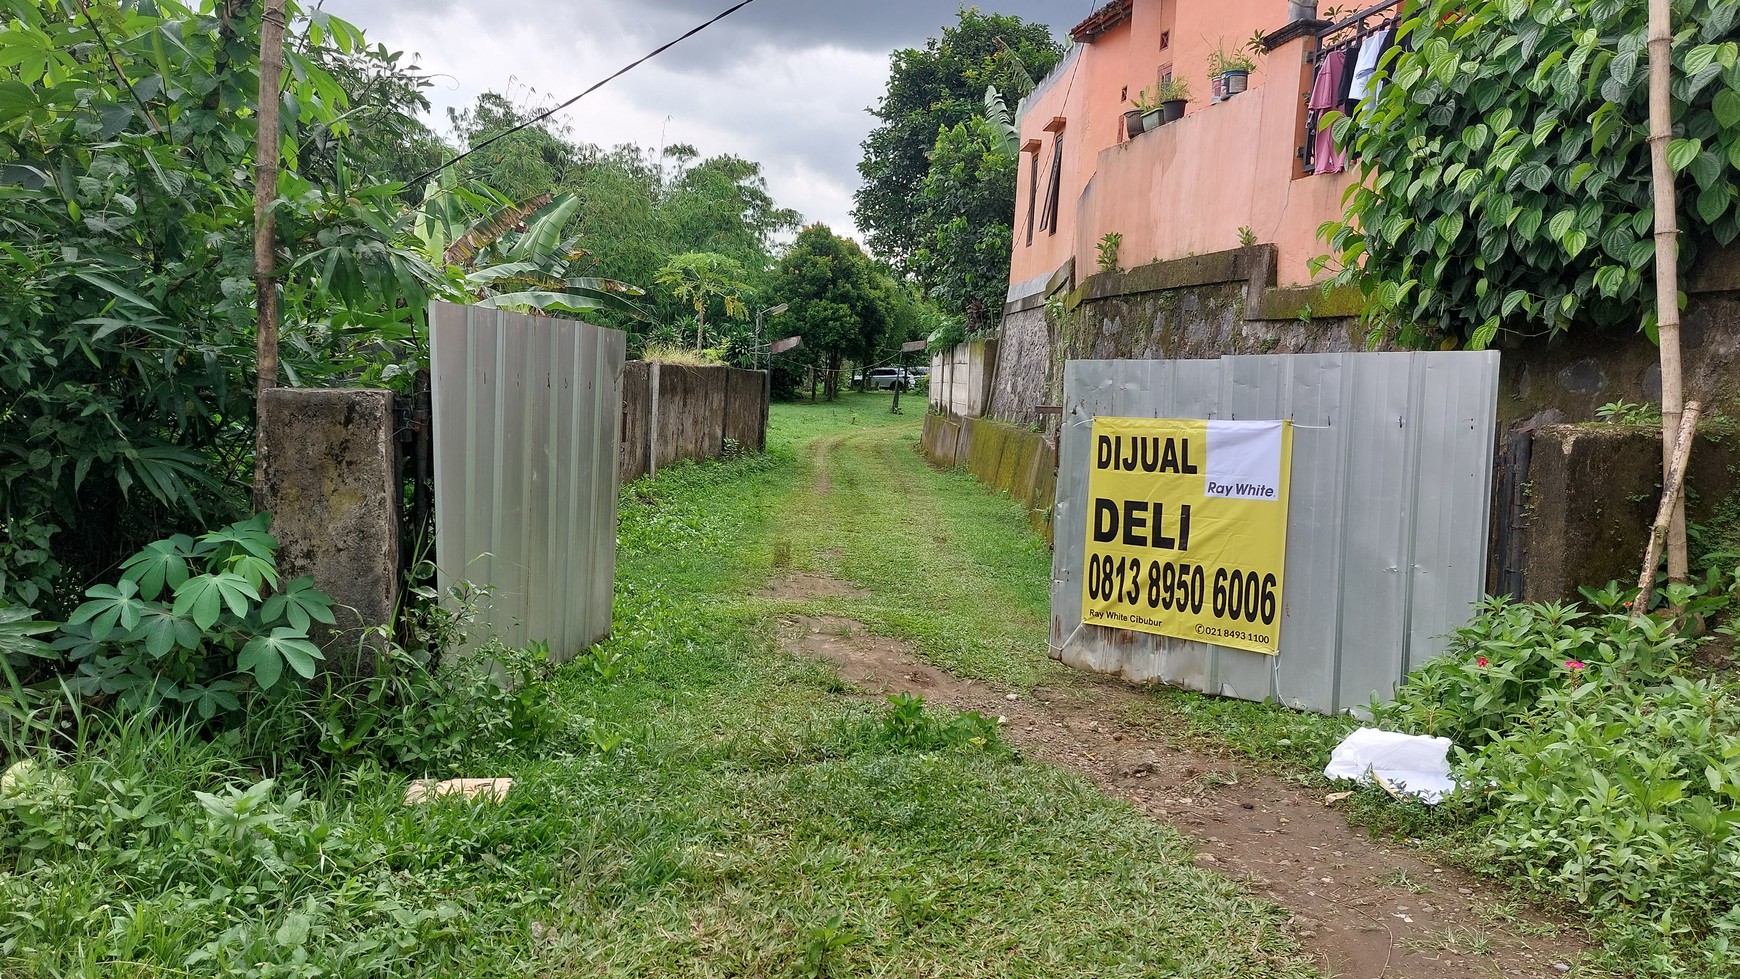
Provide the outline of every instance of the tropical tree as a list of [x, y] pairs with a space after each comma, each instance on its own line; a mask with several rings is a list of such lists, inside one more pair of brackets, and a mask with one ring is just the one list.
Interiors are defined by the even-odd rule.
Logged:
[[692, 306], [697, 317], [696, 350], [703, 349], [707, 310], [715, 300], [721, 301], [726, 317], [740, 318], [747, 312], [743, 297], [749, 288], [744, 265], [730, 257], [711, 252], [683, 253], [670, 259], [657, 275], [655, 281], [669, 290], [678, 299]]
[[569, 131], [556, 119], [546, 120], [503, 136], [536, 114], [535, 110], [515, 103], [508, 95], [487, 90], [469, 108], [448, 110], [448, 120], [459, 143], [470, 147], [492, 139], [496, 140], [460, 164], [462, 174], [483, 182], [514, 200], [529, 200], [543, 194], [569, 190], [585, 169], [584, 147], [575, 144]]
[[[797, 214], [774, 203], [759, 163], [727, 155], [705, 158], [692, 146], [676, 143], [657, 155], [631, 144], [608, 149], [575, 140], [568, 128], [547, 119], [496, 142], [462, 161], [455, 169], [468, 178], [500, 190], [510, 200], [528, 200], [542, 194], [573, 194], [583, 202], [572, 214], [565, 232], [576, 236], [584, 254], [574, 273], [651, 285], [673, 256], [711, 252], [739, 262], [750, 288], [757, 288], [772, 268], [775, 239], [798, 226]], [[486, 93], [470, 108], [450, 116], [461, 141], [487, 139], [527, 120], [535, 112], [498, 93]], [[657, 324], [668, 324], [686, 315], [693, 303], [658, 289], [649, 299]], [[631, 331], [641, 343], [657, 328], [599, 309], [592, 312], [603, 323]]]
[[[927, 41], [923, 49], [902, 49], [892, 54], [887, 91], [872, 112], [880, 122], [863, 143], [864, 156], [858, 167], [864, 183], [857, 194], [854, 215], [871, 248], [903, 273], [914, 273], [917, 252], [930, 243], [920, 221], [922, 207], [913, 192], [932, 170], [930, 155], [940, 133], [983, 114], [983, 92], [991, 86], [1011, 105], [1028, 94], [1035, 79], [1049, 73], [1063, 54], [1047, 27], [1007, 15], [985, 14], [971, 7], [961, 9], [957, 23]], [[982, 209], [1001, 213], [1000, 223], [1011, 223], [1015, 205], [1012, 184], [1004, 197], [992, 197]], [[986, 194], [1002, 192], [985, 187]]]
[[891, 324], [889, 306], [893, 284], [883, 276], [857, 243], [839, 236], [820, 223], [804, 228], [781, 260], [773, 288], [779, 299], [790, 307], [781, 318], [782, 328], [802, 336], [805, 349], [826, 368], [826, 397], [838, 396], [838, 376], [844, 359], [850, 355], [861, 362], [869, 360]]
[[923, 235], [910, 263], [935, 302], [962, 316], [969, 335], [991, 327], [1008, 291], [1010, 249], [1013, 241], [1012, 211], [1003, 205], [1014, 199], [1017, 165], [1007, 122], [998, 123], [983, 117], [975, 117], [941, 132], [932, 151], [931, 168], [919, 186], [915, 227]]
[[645, 294], [642, 289], [614, 279], [570, 274], [586, 262], [588, 254], [577, 246], [578, 236], [565, 233], [580, 202], [574, 195], [545, 195], [518, 204], [482, 185], [458, 186], [450, 179], [431, 187], [423, 208], [417, 214], [416, 233], [429, 259], [449, 269], [449, 284], [462, 298], [484, 307], [573, 313], [612, 312], [640, 321], [647, 318], [634, 299]]

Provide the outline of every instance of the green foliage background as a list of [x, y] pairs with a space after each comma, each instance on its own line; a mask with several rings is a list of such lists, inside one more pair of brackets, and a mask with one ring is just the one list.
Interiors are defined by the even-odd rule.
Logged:
[[[818, 366], [836, 372], [847, 355], [861, 362], [872, 360], [890, 327], [890, 309], [897, 288], [855, 242], [835, 234], [823, 224], [806, 226], [780, 261], [776, 300], [790, 305], [788, 311], [779, 318], [778, 332], [803, 336], [806, 356], [781, 356], [781, 367]], [[832, 398], [837, 392], [838, 376], [830, 374], [826, 380], [827, 395]], [[789, 376], [781, 388], [794, 386]]]
[[[1323, 226], [1341, 282], [1357, 282], [1368, 296], [1374, 341], [1392, 331], [1409, 345], [1449, 338], [1480, 349], [1501, 334], [1552, 335], [1574, 328], [1652, 329], [1653, 214], [1648, 151], [1646, 4], [1616, 0], [1513, 0], [1476, 4], [1435, 0], [1417, 5], [1399, 29], [1403, 40], [1382, 66], [1391, 81], [1353, 117], [1326, 120], [1362, 159], [1361, 180], [1349, 191], [1348, 218]], [[1679, 178], [1682, 272], [1710, 243], [1727, 244], [1740, 234], [1734, 206], [1740, 184], [1740, 6], [1715, 0], [1676, 0], [1673, 99], [1675, 130], [1668, 156]]]
[[1064, 52], [1045, 25], [963, 7], [957, 21], [923, 47], [898, 50], [891, 57], [888, 90], [872, 112], [881, 122], [865, 140], [859, 171], [864, 180], [853, 212], [871, 250], [901, 273], [915, 277], [948, 314], [967, 317], [978, 330], [995, 319], [1007, 287], [1008, 250], [1015, 207], [1015, 154], [1003, 160], [994, 134], [984, 131], [986, 89], [991, 86], [1011, 107], [1057, 64]]
[[[138, 542], [239, 509], [251, 459], [253, 324], [251, 179], [258, 6], [204, 13], [170, 0], [152, 5], [106, 3], [77, 8], [10, 0], [0, 6], [0, 382], [0, 519], [12, 532], [0, 549], [0, 595], [34, 603], [52, 590], [63, 567], [108, 568]], [[360, 32], [342, 21], [293, 9], [296, 21], [287, 50], [283, 158], [278, 194], [285, 372], [292, 383], [317, 384], [333, 376], [376, 376], [406, 342], [441, 275], [406, 241], [400, 186], [355, 177], [341, 149], [362, 117], [387, 127], [422, 103], [415, 83], [373, 89], [374, 108], [355, 118], [341, 77], [356, 81], [399, 71], [385, 52], [366, 49]]]

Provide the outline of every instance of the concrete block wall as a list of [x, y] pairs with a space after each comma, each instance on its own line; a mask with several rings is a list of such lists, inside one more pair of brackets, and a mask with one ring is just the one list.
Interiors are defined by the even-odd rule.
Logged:
[[927, 416], [921, 447], [927, 459], [941, 468], [966, 470], [982, 483], [1009, 496], [1025, 508], [1030, 525], [1049, 541], [1052, 537], [1052, 513], [1056, 490], [1056, 444], [1040, 433], [981, 418], [952, 419], [932, 412]]
[[961, 344], [933, 357], [928, 381], [929, 403], [933, 410], [955, 417], [976, 417], [986, 414], [991, 402], [994, 378], [1001, 358], [1001, 343], [997, 340], [980, 340]]
[[[1522, 533], [1520, 571], [1522, 597], [1532, 601], [1553, 601], [1578, 598], [1578, 585], [1600, 586], [1611, 580], [1635, 585], [1661, 493], [1661, 431], [1643, 426], [1588, 424], [1547, 426], [1536, 431], [1524, 486], [1521, 519], [1512, 524]], [[1688, 522], [1706, 524], [1734, 505], [1740, 486], [1740, 425], [1708, 425], [1702, 426], [1688, 466]], [[1494, 565], [1505, 556], [1495, 553]]]
[[766, 449], [766, 386], [763, 372], [716, 366], [703, 367], [630, 361], [623, 370], [623, 417], [619, 472], [624, 484], [680, 461], [719, 458], [728, 437], [749, 450]]
[[726, 382], [723, 437], [734, 441], [745, 450], [766, 451], [766, 372], [726, 368]]

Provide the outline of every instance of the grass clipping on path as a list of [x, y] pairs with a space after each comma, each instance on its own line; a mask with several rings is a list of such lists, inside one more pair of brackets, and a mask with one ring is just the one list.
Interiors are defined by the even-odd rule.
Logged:
[[[282, 771], [267, 783], [237, 741], [200, 739], [188, 731], [130, 725], [0, 809], [0, 974], [22, 976], [139, 974], [297, 976], [1142, 976], [1298, 979], [1314, 974], [1278, 926], [1278, 911], [1191, 864], [1187, 842], [1067, 772], [1025, 762], [996, 738], [994, 723], [846, 698], [831, 668], [781, 655], [770, 642], [781, 609], [748, 594], [769, 574], [773, 539], [796, 540], [794, 562], [835, 561], [869, 590], [867, 619], [914, 623], [910, 640], [1010, 681], [1044, 674], [1043, 642], [987, 626], [985, 643], [949, 639], [968, 612], [936, 608], [969, 593], [997, 614], [1034, 615], [1033, 588], [973, 550], [1019, 537], [1020, 512], [947, 476], [907, 462], [916, 415], [875, 426], [878, 398], [864, 395], [837, 407], [775, 409], [776, 431], [804, 433], [766, 456], [669, 470], [623, 494], [616, 636], [562, 670], [554, 683], [566, 720], [535, 752], [486, 758], [487, 772]], [[860, 526], [814, 529], [800, 502], [814, 485], [812, 440], [835, 439], [842, 461], [861, 451], [876, 464], [835, 470], [836, 486], [892, 480], [944, 538], [886, 547]], [[408, 809], [400, 803], [411, 776], [513, 777], [514, 791], [495, 804], [451, 798]]]

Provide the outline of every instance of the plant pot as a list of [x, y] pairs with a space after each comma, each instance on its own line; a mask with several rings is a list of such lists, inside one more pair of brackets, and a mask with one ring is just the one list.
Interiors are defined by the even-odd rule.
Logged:
[[1145, 129], [1144, 118], [1145, 112], [1141, 109], [1133, 109], [1125, 112], [1123, 116], [1127, 138], [1132, 138], [1143, 133]]
[[1187, 100], [1180, 99], [1166, 101], [1161, 105], [1162, 123], [1169, 123], [1175, 121], [1184, 115]]
[[1248, 71], [1242, 70], [1230, 70], [1223, 73], [1224, 91], [1227, 96], [1238, 94], [1247, 90], [1248, 82]]
[[1151, 131], [1158, 128], [1164, 122], [1162, 109], [1153, 109], [1146, 112], [1143, 117], [1144, 131]]

